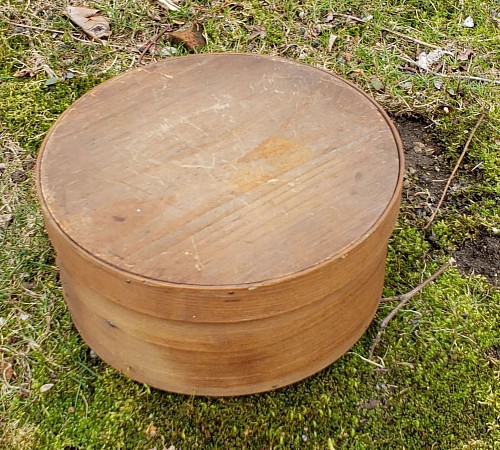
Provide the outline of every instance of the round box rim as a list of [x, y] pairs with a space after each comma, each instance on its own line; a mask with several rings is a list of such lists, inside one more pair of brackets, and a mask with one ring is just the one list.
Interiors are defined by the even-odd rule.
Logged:
[[[404, 159], [403, 160], [402, 144], [396, 129], [383, 109], [371, 98], [352, 84], [324, 70], [281, 58], [248, 54], [204, 54], [181, 57], [166, 62], [162, 61], [143, 68], [134, 69], [97, 86], [78, 100], [61, 116], [45, 138], [38, 161], [37, 174], [37, 180], [41, 198], [46, 210], [59, 229], [80, 251], [84, 252], [87, 256], [112, 269], [123, 273], [125, 277], [138, 277], [154, 284], [205, 289], [224, 289], [235, 287], [272, 284], [300, 276], [317, 269], [346, 254], [367, 238], [385, 217], [399, 199], [398, 195], [402, 182]], [[53, 194], [45, 185], [44, 179], [44, 159], [56, 129], [63, 123], [71, 112], [78, 108], [83, 100], [98, 95], [100, 90], [122, 78], [127, 77], [132, 73], [138, 73], [142, 71], [154, 70], [162, 66], [167, 66], [176, 60], [191, 61], [204, 59], [217, 58], [221, 61], [231, 58], [254, 58], [259, 61], [268, 61], [273, 63], [289, 65], [322, 74], [320, 78], [326, 75], [339, 82], [346, 88], [352, 89], [357, 96], [373, 107], [373, 112], [381, 117], [391, 136], [395, 151], [394, 155], [397, 159], [397, 172], [394, 176], [394, 186], [382, 211], [370, 226], [354, 239], [341, 248], [336, 250], [328, 256], [299, 270], [291, 271], [280, 275], [267, 278], [263, 277], [235, 283], [211, 283], [181, 282], [150, 276], [143, 271], [137, 272], [129, 270], [113, 261], [98, 255], [94, 251], [83, 246], [60, 222], [51, 205]]]

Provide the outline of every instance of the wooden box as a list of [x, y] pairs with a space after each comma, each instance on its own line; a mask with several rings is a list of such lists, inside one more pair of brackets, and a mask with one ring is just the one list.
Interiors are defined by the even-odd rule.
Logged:
[[325, 71], [281, 58], [236, 54], [209, 54], [174, 58], [128, 72], [98, 86], [74, 103], [58, 120], [45, 139], [37, 162], [38, 190], [49, 236], [57, 253], [65, 299], [80, 334], [99, 356], [129, 377], [161, 389], [195, 395], [238, 395], [265, 391], [296, 382], [328, 366], [350, 348], [366, 330], [376, 312], [383, 285], [387, 243], [398, 213], [403, 177], [402, 145], [395, 128], [382, 109], [355, 86]]

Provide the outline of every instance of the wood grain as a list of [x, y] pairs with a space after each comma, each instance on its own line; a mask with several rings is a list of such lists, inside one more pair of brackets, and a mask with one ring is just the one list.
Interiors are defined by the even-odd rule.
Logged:
[[176, 58], [132, 71], [98, 86], [75, 103], [59, 119], [45, 139], [38, 160], [38, 189], [49, 235], [58, 255], [66, 299], [81, 335], [110, 364], [134, 378], [160, 388], [189, 394], [234, 395], [270, 390], [301, 379], [330, 364], [353, 345], [372, 320], [381, 293], [387, 243], [397, 215], [402, 185], [403, 162], [401, 141], [385, 112], [363, 93], [331, 73], [283, 59], [250, 55], [211, 54]]

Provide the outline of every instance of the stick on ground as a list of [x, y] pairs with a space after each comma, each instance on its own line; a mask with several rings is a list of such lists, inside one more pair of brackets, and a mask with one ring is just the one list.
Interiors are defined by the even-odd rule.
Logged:
[[381, 299], [381, 303], [392, 301], [399, 300], [398, 305], [381, 321], [379, 330], [369, 351], [369, 359], [372, 359], [373, 354], [381, 339], [384, 330], [392, 319], [405, 304], [413, 297], [425, 287], [441, 275], [444, 271], [455, 263], [455, 259], [451, 258], [447, 262], [438, 269], [435, 273], [413, 289], [407, 293], [398, 296]]
[[15, 26], [21, 28], [37, 30], [44, 31], [52, 33], [62, 34], [66, 33], [64, 31], [41, 27], [13, 22], [10, 21], [5, 19], [1, 19], [5, 22], [12, 26]]
[[448, 191], [450, 185], [461, 163], [472, 140], [478, 128], [485, 118], [488, 111], [487, 109], [484, 109], [482, 113], [475, 126], [470, 134], [461, 154], [457, 161], [453, 170], [449, 178], [448, 179], [441, 197], [436, 208], [428, 222], [424, 227], [424, 230], [428, 228], [434, 219], [440, 208]]
[[[374, 24], [373, 26], [384, 32], [389, 33], [422, 46], [439, 50], [443, 50], [442, 47], [414, 38], [406, 34], [384, 27], [380, 27]], [[435, 72], [431, 70], [427, 70], [424, 72], [445, 78], [454, 79], [463, 79], [483, 82], [487, 83], [500, 84], [500, 80], [491, 79], [475, 76], [452, 74], [447, 74]], [[333, 13], [333, 16], [343, 18], [347, 20], [351, 20], [363, 24], [369, 24], [372, 22], [355, 16], [345, 14]], [[413, 65], [420, 67], [417, 62], [399, 55], [400, 58]], [[445, 53], [451, 54], [451, 53], [445, 50]]]
[[163, 35], [167, 32], [167, 28], [165, 27], [152, 39], [149, 41], [147, 43], [144, 47], [138, 59], [137, 64], [138, 65], [140, 65], [144, 57], [151, 47], [156, 44]]
[[[387, 33], [393, 34], [406, 40], [408, 40], [426, 47], [437, 49], [443, 49], [436, 45], [425, 42], [407, 35], [388, 28], [382, 27], [374, 26]], [[338, 17], [354, 21], [359, 23], [368, 24], [370, 23], [370, 21], [350, 15], [345, 14], [333, 13], [333, 17]]]
[[[439, 77], [450, 79], [461, 79], [496, 84], [500, 84], [500, 80], [491, 79], [482, 77], [465, 75], [453, 74], [455, 73], [448, 74], [437, 72], [427, 69], [421, 73], [422, 75], [429, 74]], [[417, 62], [403, 55], [395, 55], [399, 58], [413, 66], [415, 66], [421, 69]]]

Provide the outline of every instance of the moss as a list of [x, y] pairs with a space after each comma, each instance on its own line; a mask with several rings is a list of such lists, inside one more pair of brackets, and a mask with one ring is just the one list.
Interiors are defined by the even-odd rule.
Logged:
[[[295, 448], [299, 445], [305, 448], [325, 448], [329, 437], [337, 448], [425, 448], [433, 445], [446, 448], [476, 440], [489, 441], [489, 425], [496, 421], [495, 396], [499, 386], [491, 385], [494, 372], [483, 355], [496, 342], [500, 316], [499, 294], [484, 295], [484, 286], [472, 280], [466, 282], [456, 271], [447, 275], [423, 297], [417, 308], [421, 313], [420, 318], [409, 312], [401, 314], [384, 337], [383, 358], [387, 371], [364, 363], [356, 354], [365, 354], [371, 339], [367, 336], [336, 364], [304, 382], [272, 393], [233, 399], [194, 398], [161, 393], [127, 380], [88, 355], [88, 349], [74, 336], [63, 344], [57, 336], [65, 335], [69, 322], [66, 317], [55, 327], [51, 355], [59, 355], [48, 368], [42, 355], [32, 354], [32, 358], [41, 358], [33, 375], [32, 394], [28, 400], [13, 400], [9, 409], [24, 425], [41, 424], [36, 434], [37, 448], [62, 448], [74, 446], [80, 449], [105, 448], [151, 448], [163, 441], [184, 448]], [[42, 395], [36, 392], [49, 379], [55, 387]], [[146, 431], [151, 423], [156, 427], [156, 436], [146, 437]], [[481, 332], [477, 334], [477, 323], [482, 323]], [[470, 289], [478, 291], [470, 296]]]
[[36, 84], [32, 82], [23, 80], [7, 81], [3, 83], [2, 91], [4, 102], [0, 103], [0, 113], [3, 125], [7, 128], [9, 132], [14, 133], [20, 145], [31, 151], [33, 155], [37, 153], [41, 140], [56, 118], [76, 99], [100, 81], [91, 75], [86, 77], [73, 79], [47, 86], [42, 81]]

